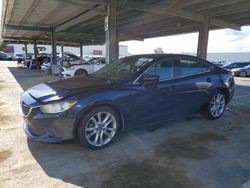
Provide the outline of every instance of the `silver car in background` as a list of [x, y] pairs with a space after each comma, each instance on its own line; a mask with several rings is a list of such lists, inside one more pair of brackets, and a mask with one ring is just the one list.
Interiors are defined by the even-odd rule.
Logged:
[[250, 65], [248, 65], [242, 68], [237, 68], [231, 70], [233, 71], [235, 76], [244, 77], [250, 76]]

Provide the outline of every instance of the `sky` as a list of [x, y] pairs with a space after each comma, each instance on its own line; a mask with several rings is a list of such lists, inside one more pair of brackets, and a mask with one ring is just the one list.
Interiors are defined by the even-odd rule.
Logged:
[[[128, 49], [129, 53], [133, 54], [148, 53], [153, 53], [155, 48], [161, 47], [165, 53], [184, 53], [182, 52], [194, 53], [197, 51], [198, 37], [198, 33], [192, 33], [190, 34], [186, 34], [171, 36], [146, 39], [143, 41], [130, 41], [122, 42], [119, 44], [128, 45]], [[242, 31], [237, 31], [229, 29], [214, 30], [209, 32], [208, 53], [221, 52], [250, 52], [250, 26], [242, 27]]]
[[[120, 42], [121, 45], [128, 45], [128, 50], [130, 54], [153, 53], [155, 48], [161, 47], [165, 53], [194, 53], [197, 51], [198, 37], [198, 33], [193, 33], [189, 34], [186, 34], [171, 36], [152, 38], [148, 39], [144, 39], [144, 41], [132, 41]], [[242, 27], [242, 31], [237, 31], [229, 29], [225, 29], [210, 31], [209, 34], [208, 51], [209, 53], [218, 52], [250, 52], [250, 26]], [[2, 13], [2, 0], [0, 0], [0, 20]]]

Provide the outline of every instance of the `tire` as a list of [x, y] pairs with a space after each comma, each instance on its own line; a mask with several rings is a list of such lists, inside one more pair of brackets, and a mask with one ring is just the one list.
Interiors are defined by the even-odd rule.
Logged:
[[224, 93], [222, 91], [218, 90], [212, 95], [212, 96], [209, 101], [205, 109], [204, 116], [208, 119], [214, 120], [220, 118], [224, 112], [226, 108], [226, 97]]
[[108, 146], [109, 145], [113, 142], [118, 133], [120, 125], [120, 119], [118, 114], [111, 108], [107, 106], [101, 106], [95, 108], [83, 116], [78, 125], [77, 130], [77, 136], [80, 143], [82, 145], [86, 146], [91, 149], [96, 150], [101, 149]]
[[243, 71], [244, 72], [240, 72], [239, 75], [238, 73], [239, 77], [246, 77], [247, 75], [247, 73]]
[[80, 69], [75, 72], [75, 76], [81, 76], [79, 75], [83, 76], [86, 76], [88, 74], [87, 71], [84, 70], [84, 69]]

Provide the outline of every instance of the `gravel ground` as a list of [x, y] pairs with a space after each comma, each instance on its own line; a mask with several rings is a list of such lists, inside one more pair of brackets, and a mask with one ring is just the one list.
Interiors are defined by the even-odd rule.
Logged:
[[77, 141], [72, 140], [57, 144], [51, 144], [28, 141], [22, 129], [23, 120], [20, 114], [19, 107], [20, 93], [33, 85], [58, 78], [54, 76], [48, 76], [39, 71], [18, 69], [15, 62], [0, 62], [0, 149], [0, 187], [87, 187], [91, 188], [116, 187], [142, 187], [149, 188], [153, 187], [200, 188], [247, 188], [250, 184], [250, 105], [250, 78], [236, 78], [237, 87], [235, 96], [228, 109], [220, 120], [212, 121], [206, 120], [200, 114], [195, 114], [188, 118], [168, 122], [157, 126], [121, 133], [116, 141], [110, 147], [97, 151], [92, 151], [78, 145]]

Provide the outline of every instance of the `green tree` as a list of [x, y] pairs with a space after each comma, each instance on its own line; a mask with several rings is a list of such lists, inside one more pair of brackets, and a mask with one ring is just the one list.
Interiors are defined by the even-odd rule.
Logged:
[[161, 47], [157, 47], [159, 48], [154, 49], [154, 53], [159, 54], [163, 54], [164, 52], [162, 48]]
[[4, 50], [7, 46], [6, 44], [1, 42], [0, 45], [0, 51]]

